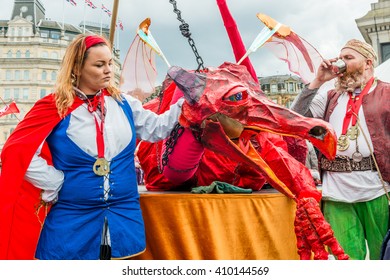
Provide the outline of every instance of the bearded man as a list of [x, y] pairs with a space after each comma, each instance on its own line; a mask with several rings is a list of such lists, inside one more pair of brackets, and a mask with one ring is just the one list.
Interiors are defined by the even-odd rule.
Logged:
[[[367, 257], [366, 243], [369, 250], [369, 259], [379, 259], [382, 242], [389, 226], [389, 203], [390, 161], [389, 157], [390, 143], [390, 84], [376, 79], [374, 75], [374, 66], [377, 56], [373, 48], [367, 43], [352, 39], [341, 49], [339, 57], [323, 61], [318, 70], [316, 77], [297, 97], [291, 109], [303, 115], [324, 119], [334, 127], [338, 138], [336, 159], [332, 161], [320, 156], [319, 162], [322, 173], [323, 210], [326, 219], [330, 223], [339, 242], [351, 259], [363, 259]], [[322, 85], [332, 79], [336, 80], [334, 89], [327, 91], [318, 90]]]

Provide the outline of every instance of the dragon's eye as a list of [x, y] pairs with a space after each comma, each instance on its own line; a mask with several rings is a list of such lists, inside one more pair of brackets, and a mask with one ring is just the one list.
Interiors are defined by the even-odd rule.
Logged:
[[231, 101], [239, 101], [243, 99], [243, 95], [242, 92], [239, 92], [235, 94], [228, 97], [228, 100]]
[[234, 102], [232, 103], [238, 102], [242, 102], [248, 98], [248, 93], [245, 87], [239, 86], [240, 87], [236, 87], [230, 90], [229, 91], [228, 93], [224, 95], [223, 100], [229, 102]]

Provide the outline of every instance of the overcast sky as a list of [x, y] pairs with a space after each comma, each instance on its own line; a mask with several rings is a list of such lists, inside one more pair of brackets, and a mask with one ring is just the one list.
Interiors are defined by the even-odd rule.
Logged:
[[[364, 40], [356, 25], [355, 19], [362, 17], [371, 9], [371, 3], [375, 3], [379, 0], [231, 0], [227, 0], [231, 12], [235, 18], [245, 44], [247, 48], [264, 26], [256, 17], [256, 13], [264, 13], [289, 26], [299, 35], [314, 46], [325, 57], [333, 57], [337, 56], [341, 47], [351, 38]], [[155, 39], [167, 58], [171, 65], [177, 65], [190, 69], [197, 69], [197, 63], [186, 38], [182, 37], [178, 28], [180, 24], [173, 12], [173, 7], [168, 0], [119, 0], [118, 18], [122, 20], [124, 27], [123, 31], [117, 29], [116, 33], [120, 36], [114, 40], [119, 43], [122, 61], [132, 41], [139, 23], [145, 18], [150, 17], [152, 21], [150, 29]], [[215, 0], [177, 0], [177, 6], [181, 11], [181, 16], [189, 25], [192, 36], [200, 55], [203, 59], [205, 66], [218, 66], [224, 62], [234, 60], [230, 45]], [[110, 25], [111, 18], [100, 9], [101, 2], [112, 11], [113, 5], [113, 0], [91, 0], [98, 8], [94, 10], [88, 7], [84, 11], [84, 0], [75, 0], [79, 5], [73, 6], [64, 0], [41, 0], [46, 10], [46, 17], [55, 20], [62, 21], [63, 17], [66, 23], [77, 25], [83, 22], [84, 16], [87, 21]], [[279, 61], [269, 50], [261, 48], [250, 56], [258, 76], [266, 76], [278, 74], [289, 74], [286, 63]], [[10, 19], [13, 7], [13, 0], [1, 0], [0, 19]], [[159, 80], [164, 78], [167, 68], [161, 59], [156, 58], [159, 71]], [[64, 1], [65, 11], [61, 12]]]

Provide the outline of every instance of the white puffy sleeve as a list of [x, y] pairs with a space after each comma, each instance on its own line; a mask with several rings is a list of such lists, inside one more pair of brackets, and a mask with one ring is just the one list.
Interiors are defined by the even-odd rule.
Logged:
[[181, 112], [181, 108], [184, 101], [184, 98], [179, 99], [178, 102], [170, 106], [170, 109], [163, 113], [164, 114], [159, 115], [147, 109], [143, 108], [142, 103], [137, 99], [129, 95], [125, 95], [126, 100], [128, 101], [132, 109], [134, 122], [136, 131], [136, 135], [139, 139], [150, 142], [156, 142], [164, 139], [168, 137], [171, 131], [177, 123], [179, 116]]
[[52, 166], [47, 163], [46, 160], [39, 156], [41, 150], [42, 144], [35, 153], [25, 174], [25, 179], [36, 187], [44, 190], [42, 195], [42, 199], [46, 202], [55, 202], [64, 181], [64, 175], [62, 171], [56, 169]]

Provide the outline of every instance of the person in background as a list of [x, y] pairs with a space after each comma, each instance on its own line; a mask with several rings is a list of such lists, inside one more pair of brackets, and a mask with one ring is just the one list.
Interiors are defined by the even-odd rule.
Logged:
[[316, 185], [320, 185], [321, 183], [320, 175], [319, 171], [318, 162], [318, 157], [315, 149], [312, 143], [311, 142], [306, 140], [307, 148], [307, 153], [305, 165], [309, 168], [310, 171], [314, 181]]
[[[340, 52], [339, 57], [323, 61], [319, 68], [315, 79], [305, 87], [292, 104], [292, 110], [304, 115], [323, 119], [329, 122], [334, 128], [338, 138], [336, 160], [330, 161], [323, 157], [319, 159], [322, 175], [323, 207], [325, 217], [332, 227], [336, 237], [347, 254], [353, 259], [366, 259], [366, 241], [368, 246], [370, 259], [379, 259], [382, 241], [388, 229], [389, 213], [389, 206], [388, 196], [390, 176], [390, 159], [389, 155], [390, 145], [390, 84], [376, 79], [374, 75], [374, 66], [377, 56], [370, 44], [354, 39], [347, 42]], [[323, 84], [332, 79], [336, 79], [335, 88], [326, 92], [318, 90]]]
[[5, 202], [0, 207], [0, 259], [117, 259], [128, 258], [144, 251], [146, 246], [143, 220], [140, 207], [134, 158], [136, 139], [153, 142], [166, 138], [178, 120], [183, 100], [176, 103], [165, 114], [159, 115], [143, 108], [140, 101], [128, 95], [124, 95], [113, 85], [112, 50], [108, 41], [104, 37], [79, 35], [71, 43], [66, 50], [59, 73], [55, 92], [38, 101], [16, 128], [6, 143], [1, 154], [2, 170], [0, 181], [0, 192]]

